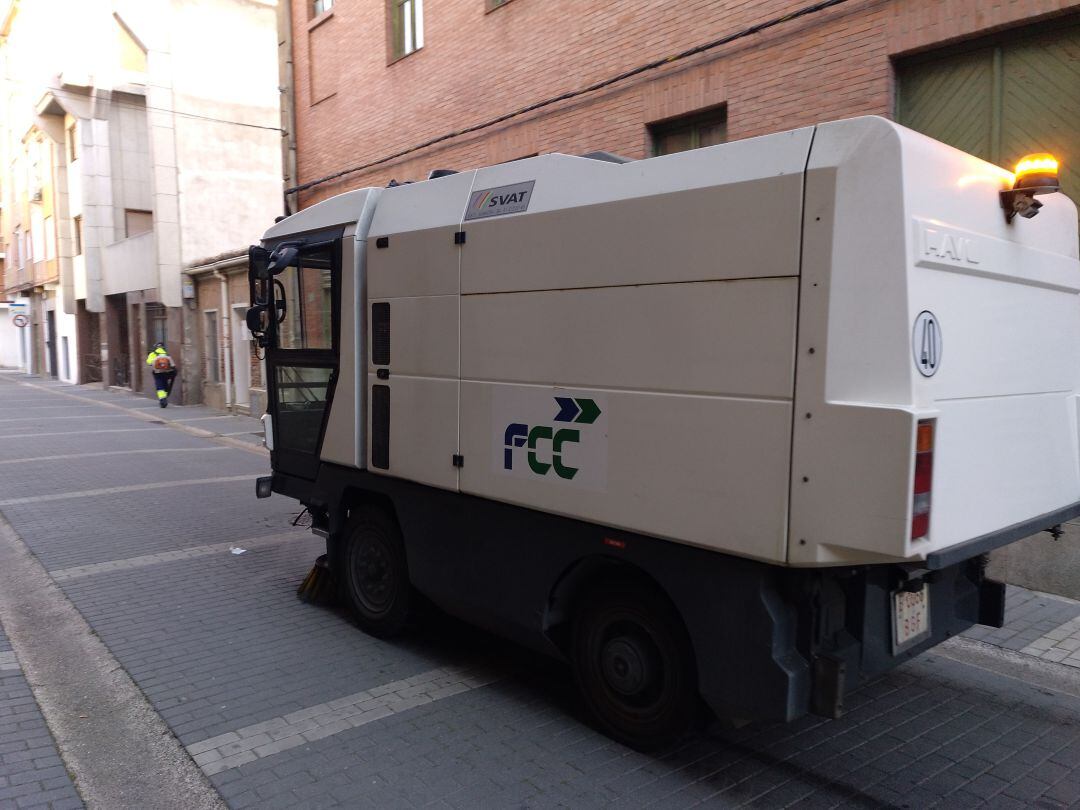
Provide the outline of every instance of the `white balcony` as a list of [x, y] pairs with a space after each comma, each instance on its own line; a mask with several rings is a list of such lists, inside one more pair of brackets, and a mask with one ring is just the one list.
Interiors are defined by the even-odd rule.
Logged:
[[154, 288], [158, 287], [158, 273], [154, 233], [150, 231], [106, 246], [102, 252], [103, 266], [102, 293], [108, 295]]

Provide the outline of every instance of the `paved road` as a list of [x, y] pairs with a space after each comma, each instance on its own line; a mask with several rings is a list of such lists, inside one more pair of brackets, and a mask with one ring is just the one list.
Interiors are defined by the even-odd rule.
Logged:
[[[697, 806], [826, 807], [1080, 807], [1080, 688], [1059, 690], [934, 652], [861, 689], [840, 722], [808, 718], [786, 726], [757, 724], [737, 731], [718, 730], [653, 757], [622, 748], [588, 727], [565, 669], [446, 619], [430, 618], [392, 644], [364, 636], [337, 611], [298, 603], [294, 591], [320, 549], [320, 540], [289, 525], [298, 507], [280, 496], [256, 501], [251, 480], [268, 468], [265, 454], [236, 444], [256, 441], [254, 419], [218, 419], [206, 409], [168, 408], [118, 393], [60, 386], [0, 373], [0, 510], [231, 807], [681, 807]], [[40, 748], [40, 806], [57, 790], [57, 808], [73, 803], [33, 707], [16, 685], [13, 699], [0, 692], [0, 807], [29, 805], [35, 793], [16, 793], [21, 749]], [[1069, 635], [1080, 606], [1014, 590], [1011, 611], [1017, 625], [969, 644], [1044, 649]], [[18, 669], [0, 637], [0, 688]], [[154, 807], [159, 797], [141, 796], [141, 806]], [[1040, 662], [1074, 676], [1074, 668]]]

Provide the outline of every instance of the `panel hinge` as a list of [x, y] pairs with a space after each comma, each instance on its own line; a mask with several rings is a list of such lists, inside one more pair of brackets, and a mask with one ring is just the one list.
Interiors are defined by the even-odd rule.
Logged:
[[380, 249], [384, 249], [389, 247], [389, 238], [390, 237], [386, 236], [376, 238], [376, 248]]
[[455, 232], [454, 238], [454, 244], [459, 245], [466, 243], [466, 231], [463, 230]]
[[459, 468], [463, 467], [464, 461], [463, 455], [458, 454], [454, 454], [452, 457], [452, 462], [453, 466]]

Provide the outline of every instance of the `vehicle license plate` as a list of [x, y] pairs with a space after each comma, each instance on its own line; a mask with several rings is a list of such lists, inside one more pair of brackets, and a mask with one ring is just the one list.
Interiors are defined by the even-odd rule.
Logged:
[[925, 582], [920, 590], [916, 592], [899, 591], [893, 594], [893, 649], [894, 653], [921, 641], [930, 634], [929, 611], [929, 592]]

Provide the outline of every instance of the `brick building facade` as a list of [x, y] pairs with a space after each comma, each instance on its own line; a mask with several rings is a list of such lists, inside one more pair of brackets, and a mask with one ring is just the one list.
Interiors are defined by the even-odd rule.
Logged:
[[[770, 0], [754, 3], [708, 0], [662, 4], [647, 0], [442, 0], [424, 7], [421, 0], [293, 0], [291, 26], [295, 111], [296, 181], [303, 183], [381, 159], [405, 149], [580, 88], [809, 6], [811, 1]], [[992, 44], [1049, 26], [1055, 32], [1080, 20], [1080, 1], [1059, 0], [848, 0], [607, 86], [348, 175], [299, 194], [300, 208], [351, 188], [424, 177], [437, 166], [462, 169], [553, 151], [579, 154], [600, 148], [633, 158], [863, 114], [894, 115], [898, 107], [898, 76], [909, 56]], [[1070, 80], [1077, 67], [1066, 48], [1062, 70]], [[989, 132], [994, 126], [979, 113], [972, 126]], [[987, 147], [985, 157], [1007, 161], [1009, 154], [992, 155]], [[950, 131], [928, 133], [950, 141]], [[949, 98], [934, 101], [947, 109]]]
[[258, 415], [266, 411], [264, 365], [246, 327], [245, 316], [250, 302], [247, 249], [230, 252], [196, 262], [185, 272], [192, 282], [194, 296], [186, 302], [182, 374], [184, 383], [196, 394], [196, 400], [217, 408]]

